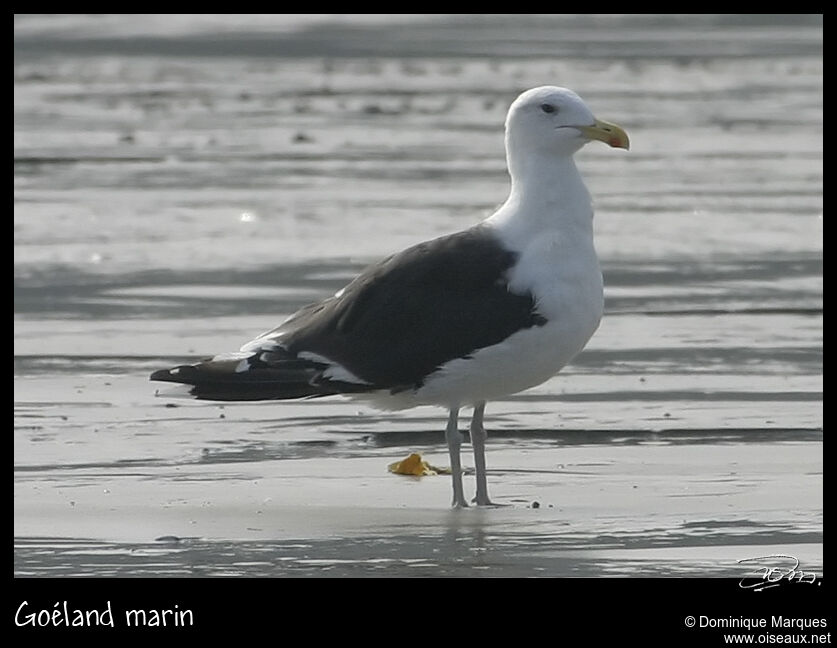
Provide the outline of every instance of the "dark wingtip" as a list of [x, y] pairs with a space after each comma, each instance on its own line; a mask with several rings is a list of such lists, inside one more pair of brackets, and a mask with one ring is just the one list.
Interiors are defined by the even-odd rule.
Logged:
[[169, 369], [158, 370], [152, 373], [149, 380], [154, 381], [160, 381], [187, 384], [194, 384], [197, 370], [195, 366], [191, 365], [180, 365]]
[[163, 381], [174, 382], [175, 380], [171, 373], [171, 370], [167, 369], [159, 370], [152, 373], [149, 379], [151, 381]]

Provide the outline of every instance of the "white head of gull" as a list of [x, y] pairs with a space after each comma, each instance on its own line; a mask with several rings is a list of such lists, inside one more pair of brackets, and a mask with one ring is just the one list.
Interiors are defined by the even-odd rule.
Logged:
[[462, 407], [473, 407], [470, 435], [475, 457], [476, 505], [491, 505], [486, 478], [484, 412], [486, 401], [524, 390], [548, 380], [580, 352], [597, 328], [603, 311], [603, 283], [593, 242], [592, 202], [572, 156], [592, 139], [627, 150], [629, 138], [620, 127], [597, 119], [577, 94], [565, 88], [545, 86], [524, 91], [511, 105], [506, 120], [506, 152], [512, 187], [508, 199], [491, 217], [473, 227], [408, 248], [370, 267], [333, 296], [303, 308], [277, 327], [246, 344], [238, 352], [222, 354], [206, 361], [153, 372], [151, 379], [186, 384], [190, 397], [223, 401], [292, 399], [340, 394], [367, 399], [381, 408], [399, 409], [421, 405], [439, 405], [449, 410], [446, 437], [451, 463], [454, 507], [468, 506], [463, 489], [458, 420]]

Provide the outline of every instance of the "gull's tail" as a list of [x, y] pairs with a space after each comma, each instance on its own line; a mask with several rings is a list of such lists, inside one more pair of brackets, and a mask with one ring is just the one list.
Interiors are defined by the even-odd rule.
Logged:
[[367, 391], [370, 386], [331, 380], [323, 377], [324, 371], [329, 368], [327, 364], [313, 360], [302, 359], [290, 356], [277, 361], [266, 362], [260, 359], [259, 355], [229, 354], [189, 365], [182, 365], [169, 369], [158, 370], [151, 374], [150, 380], [182, 384], [188, 387], [187, 396], [195, 399], [229, 401], [279, 400], [317, 397], [350, 392]]

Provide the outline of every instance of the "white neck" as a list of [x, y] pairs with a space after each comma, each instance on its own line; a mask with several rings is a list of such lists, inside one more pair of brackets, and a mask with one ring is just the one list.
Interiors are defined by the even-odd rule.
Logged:
[[536, 152], [521, 156], [512, 154], [510, 149], [508, 160], [511, 183], [510, 195], [502, 207], [486, 222], [503, 231], [504, 236], [516, 247], [526, 245], [528, 241], [547, 232], [558, 230], [567, 235], [574, 232], [584, 236], [592, 236], [592, 207], [591, 198], [571, 155], [559, 156]]

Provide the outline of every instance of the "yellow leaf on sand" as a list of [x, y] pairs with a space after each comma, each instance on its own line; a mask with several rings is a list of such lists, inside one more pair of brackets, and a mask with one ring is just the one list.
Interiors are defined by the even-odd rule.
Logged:
[[421, 455], [417, 453], [413, 453], [403, 460], [389, 464], [388, 468], [389, 472], [396, 474], [418, 476], [425, 476], [450, 473], [450, 469], [432, 466], [422, 459]]

